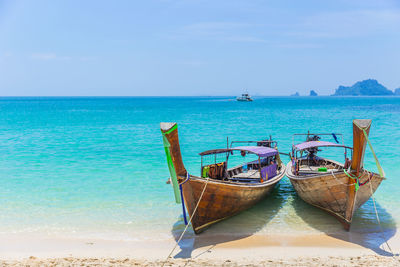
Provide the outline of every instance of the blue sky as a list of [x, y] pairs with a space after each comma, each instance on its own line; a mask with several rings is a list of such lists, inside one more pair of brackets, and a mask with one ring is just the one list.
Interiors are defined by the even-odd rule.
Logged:
[[321, 94], [331, 94], [338, 85], [350, 85], [361, 79], [374, 78], [391, 90], [400, 87], [400, 1], [379, 0], [303, 0], [255, 1], [179, 0], [112, 1], [24, 1], [0, 0], [0, 96], [75, 96], [188, 95], [238, 95], [246, 88], [252, 95], [288, 95], [297, 91], [305, 95], [312, 89]]

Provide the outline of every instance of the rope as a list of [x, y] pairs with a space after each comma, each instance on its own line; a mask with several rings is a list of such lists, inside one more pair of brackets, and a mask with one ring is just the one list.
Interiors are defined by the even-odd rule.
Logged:
[[[370, 177], [369, 175], [368, 180], [370, 183], [371, 197], [373, 201], [373, 204], [376, 217], [379, 227], [380, 232], [385, 243], [389, 250], [392, 255], [393, 259], [396, 259], [394, 254], [393, 251], [385, 238], [385, 237], [381, 224], [379, 216], [377, 211], [376, 204], [373, 191], [372, 186], [371, 178], [373, 177], [373, 173], [371, 172]], [[375, 160], [376, 165], [378, 169], [379, 173], [382, 178], [385, 177], [385, 173], [379, 162], [379, 161], [374, 151], [365, 129], [362, 128], [355, 124], [360, 130], [362, 130], [365, 137], [367, 141]], [[362, 184], [363, 186], [366, 182]]]
[[[187, 224], [184, 230], [171, 251], [163, 263], [162, 266], [163, 267], [168, 260], [172, 254], [173, 252], [176, 248], [183, 237], [188, 228], [189, 224]], [[189, 222], [192, 223], [192, 219], [196, 212], [199, 204], [202, 198], [209, 181], [209, 178], [207, 178], [202, 192], [197, 203], [193, 212], [189, 219]]]
[[361, 130], [362, 130], [365, 137], [367, 141], [373, 155], [375, 160], [376, 165], [378, 169], [379, 173], [381, 177], [385, 177], [385, 173], [379, 162], [379, 161], [374, 151], [371, 143], [369, 139], [365, 129], [360, 127], [356, 124], [353, 125], [355, 125]]
[[[382, 233], [382, 238], [390, 251], [394, 260], [396, 260], [395, 255], [393, 251], [388, 243], [388, 242], [385, 238], [384, 232], [383, 232], [379, 216], [377, 211], [376, 204], [374, 196], [372, 187], [372, 183], [370, 182], [371, 197], [373, 201], [373, 204], [375, 213], [379, 227], [381, 235]], [[371, 178], [372, 177], [368, 177], [369, 181]]]
[[368, 135], [365, 130], [366, 129], [362, 129], [365, 137], [368, 143], [375, 160], [375, 162], [377, 166], [379, 173], [381, 177], [385, 177], [385, 174], [383, 169], [380, 164], [376, 155], [373, 149], [372, 145], [369, 140]]
[[332, 170], [331, 169], [331, 173], [334, 178], [341, 184], [346, 186], [350, 186], [354, 185], [354, 183], [352, 184], [346, 184], [342, 182], [334, 175], [334, 171]]
[[[356, 192], [357, 190], [359, 185], [365, 185], [368, 181], [370, 185], [371, 197], [373, 201], [373, 204], [376, 217], [382, 237], [391, 254], [392, 254], [393, 259], [396, 260], [395, 255], [388, 242], [385, 238], [384, 232], [383, 232], [379, 216], [377, 211], [376, 204], [373, 191], [372, 186], [371, 178], [373, 177], [373, 173], [372, 172], [370, 173], [364, 169], [364, 173], [358, 177], [356, 176], [353, 177], [348, 173], [344, 170], [347, 176], [348, 176], [353, 179], [356, 179]], [[372, 145], [369, 140], [368, 135], [365, 130], [365, 129], [361, 128], [356, 125], [359, 129], [363, 131], [365, 137], [373, 154], [375, 161], [377, 167], [379, 171], [379, 173], [382, 178], [385, 177], [385, 174], [382, 167], [381, 166], [373, 149]], [[368, 180], [361, 184], [360, 184], [359, 180], [365, 173], [366, 172], [370, 174], [368, 177]], [[335, 179], [342, 184], [345, 184], [343, 183], [337, 179], [332, 170], [332, 174]]]
[[[371, 173], [367, 171], [364, 168], [364, 172], [358, 177], [358, 182], [359, 186], [362, 186], [369, 182], [373, 175], [372, 171]], [[335, 175], [333, 170], [330, 171], [331, 175], [341, 184], [347, 186], [351, 186], [355, 184], [357, 183], [347, 184], [346, 184], [340, 181]], [[369, 179], [362, 183], [361, 184], [360, 179], [364, 177], [365, 173], [370, 174], [370, 175]], [[350, 175], [347, 172], [346, 174], [353, 180], [357, 178], [354, 178]]]
[[[370, 182], [371, 178], [373, 177], [373, 173], [371, 171], [369, 178], [369, 179], [362, 183], [359, 181], [359, 185], [362, 186], [369, 182]], [[364, 171], [365, 173], [365, 170]]]
[[359, 179], [361, 176], [362, 175], [358, 176], [352, 175], [349, 173], [344, 169], [344, 173], [350, 178], [355, 180], [356, 181], [355, 184], [355, 191], [357, 192], [358, 190], [360, 185], [359, 184]]
[[[363, 177], [365, 173], [368, 173], [368, 180], [362, 184], [360, 185], [365, 185], [368, 181], [370, 185], [371, 195], [371, 197], [373, 201], [373, 204], [375, 213], [379, 227], [382, 238], [390, 251], [390, 254], [391, 252], [393, 258], [395, 259], [395, 255], [393, 252], [393, 251], [385, 238], [382, 228], [379, 216], [377, 211], [376, 204], [372, 188], [372, 184], [371, 179], [373, 177], [373, 173], [367, 171], [365, 169], [363, 173], [359, 178]], [[347, 186], [350, 186], [354, 184], [345, 184], [338, 180], [336, 176], [334, 174], [332, 169], [331, 173], [334, 178], [340, 183]]]
[[[373, 204], [375, 213], [379, 227], [381, 233], [384, 241], [392, 254], [392, 257], [395, 258], [395, 255], [392, 250], [390, 246], [385, 238], [380, 221], [380, 219], [377, 210], [374, 196], [372, 188], [372, 183], [370, 182], [371, 197], [373, 201]], [[366, 130], [360, 127], [356, 124], [355, 125], [361, 130], [362, 130], [370, 148], [375, 160], [376, 165], [378, 169], [380, 175], [383, 179], [385, 177], [385, 173], [379, 162], [379, 161], [374, 151], [371, 143], [369, 140], [368, 135], [366, 132]], [[372, 177], [373, 176], [371, 172], [371, 174], [368, 178], [369, 180], [369, 182]]]

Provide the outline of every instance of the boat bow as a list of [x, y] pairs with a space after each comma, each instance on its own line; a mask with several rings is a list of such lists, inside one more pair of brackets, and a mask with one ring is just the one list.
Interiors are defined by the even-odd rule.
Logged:
[[179, 187], [179, 183], [182, 179], [182, 177], [186, 177], [187, 172], [183, 163], [180, 149], [178, 131], [177, 127], [177, 123], [169, 123], [161, 122], [160, 127], [163, 137], [163, 142], [167, 160], [169, 170], [172, 183], [174, 190], [175, 199], [177, 203], [181, 203], [181, 199]]

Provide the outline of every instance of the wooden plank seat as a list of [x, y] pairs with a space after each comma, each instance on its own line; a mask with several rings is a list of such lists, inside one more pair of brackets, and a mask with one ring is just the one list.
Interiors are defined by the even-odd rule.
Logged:
[[259, 180], [260, 176], [259, 171], [257, 170], [250, 170], [246, 172], [242, 172], [233, 176], [232, 178], [258, 178]]
[[238, 182], [259, 182], [260, 180], [260, 175], [258, 170], [250, 170], [244, 173], [239, 173], [229, 178], [228, 179], [228, 180]]
[[242, 172], [242, 166], [238, 166], [231, 168], [227, 169], [227, 171], [228, 177], [232, 177]]
[[309, 175], [314, 174], [318, 174], [331, 173], [333, 171], [334, 173], [338, 173], [344, 171], [341, 169], [329, 169], [325, 172], [321, 171], [318, 171], [318, 169], [310, 169], [306, 168], [304, 169], [300, 169], [299, 171], [299, 175], [304, 174], [304, 175], [311, 174]]
[[260, 183], [260, 179], [258, 178], [259, 179], [251, 178], [230, 178], [226, 180], [233, 182], [248, 183]]

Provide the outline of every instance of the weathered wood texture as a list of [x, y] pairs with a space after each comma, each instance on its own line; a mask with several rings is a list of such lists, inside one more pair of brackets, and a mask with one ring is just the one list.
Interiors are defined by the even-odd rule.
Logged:
[[[229, 217], [249, 208], [255, 204], [270, 193], [278, 182], [284, 177], [284, 164], [278, 175], [263, 183], [253, 184], [238, 183], [230, 182], [218, 181], [210, 179], [198, 206], [197, 210], [192, 219], [192, 225], [195, 232], [197, 234], [204, 230], [208, 226], [221, 220]], [[184, 199], [189, 215], [191, 217], [206, 183], [206, 179], [193, 176], [190, 176], [190, 179], [182, 185]]]
[[[198, 202], [198, 207], [191, 221], [193, 229], [197, 235], [211, 225], [221, 220], [229, 217], [249, 208], [271, 192], [276, 184], [284, 177], [285, 171], [285, 164], [278, 169], [278, 174], [269, 180], [262, 183], [249, 183], [233, 182], [209, 179], [208, 184], [206, 179], [190, 175], [189, 179], [186, 180], [186, 170], [183, 163], [180, 151], [178, 133], [176, 129], [165, 135], [170, 145], [171, 156], [177, 174], [178, 180], [182, 185], [183, 195], [184, 201], [190, 217], [192, 215]], [[160, 123], [161, 131], [165, 133], [175, 126], [175, 123]], [[207, 182], [207, 186], [201, 199], [199, 198]]]
[[[349, 230], [354, 213], [359, 207], [367, 201], [376, 190], [384, 178], [377, 174], [367, 171], [363, 167], [363, 163], [366, 145], [367, 141], [363, 130], [365, 130], [368, 136], [371, 124], [371, 120], [362, 120], [358, 119], [353, 121], [353, 154], [351, 168], [351, 175], [359, 177], [360, 184], [366, 183], [360, 187], [356, 192], [355, 180], [351, 178], [342, 171], [335, 172], [332, 175], [330, 172], [310, 175], [295, 175], [292, 171], [292, 163], [290, 162], [287, 166], [286, 174], [290, 180], [293, 186], [301, 198], [306, 202], [322, 209], [336, 216], [343, 225], [346, 230]], [[330, 161], [332, 165], [337, 165], [343, 171], [343, 165], [325, 158], [325, 161]]]
[[[370, 179], [370, 181], [360, 187], [356, 193], [354, 189], [354, 198], [349, 192], [349, 187], [354, 187], [354, 180], [350, 179], [344, 172], [337, 172], [333, 175], [329, 173], [307, 176], [297, 176], [293, 174], [291, 170], [292, 166], [292, 162], [288, 162], [286, 170], [286, 174], [298, 194], [305, 202], [322, 209], [332, 214], [337, 217], [344, 227], [348, 230], [350, 226], [354, 212], [371, 197], [371, 185], [374, 193], [383, 179], [382, 177], [375, 173], [365, 172], [360, 179], [360, 183], [363, 183]], [[353, 208], [351, 213], [346, 213], [350, 204]]]
[[353, 123], [353, 153], [351, 169], [356, 171], [356, 175], [359, 175], [360, 170], [363, 168], [363, 164], [366, 145], [367, 141], [365, 137], [362, 129], [366, 130], [367, 136], [369, 133], [371, 124], [371, 120], [354, 120]]
[[[363, 131], [364, 129], [368, 136], [371, 124], [371, 120], [362, 120], [358, 119], [353, 121], [353, 155], [352, 160], [351, 169], [355, 172], [354, 175], [359, 176], [361, 169], [362, 171], [366, 144], [367, 141]], [[345, 213], [345, 218], [352, 218], [354, 212], [357, 208], [355, 199], [356, 197], [356, 189], [355, 184], [350, 184], [348, 187], [348, 194]], [[343, 223], [346, 230], [350, 230], [350, 223]]]
[[[179, 142], [178, 130], [177, 128], [168, 134], [166, 134], [167, 139], [170, 144], [170, 148], [171, 156], [175, 169], [177, 177], [178, 176], [185, 176], [187, 172], [183, 163], [182, 157], [181, 154]], [[162, 132], [164, 134], [170, 130], [170, 129], [176, 125], [176, 123], [160, 123], [160, 127]]]

